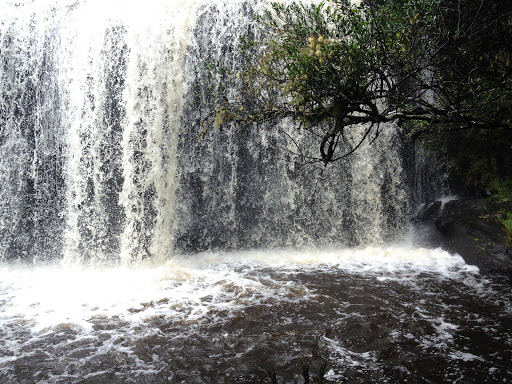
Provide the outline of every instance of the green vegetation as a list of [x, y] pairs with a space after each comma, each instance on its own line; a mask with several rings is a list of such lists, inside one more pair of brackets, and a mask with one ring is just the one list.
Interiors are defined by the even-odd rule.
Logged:
[[507, 229], [511, 238], [512, 238], [512, 180], [509, 179], [504, 181], [500, 182], [495, 179], [490, 185], [494, 193], [489, 199], [489, 208], [491, 212], [497, 216]]
[[510, 41], [512, 34], [512, 20], [511, 15], [512, 3], [505, 1], [485, 2], [466, 0], [464, 1], [443, 1], [446, 24], [457, 26], [451, 28], [451, 37], [447, 42], [443, 61], [446, 65], [441, 77], [453, 85], [445, 89], [449, 98], [447, 105], [463, 106], [472, 111], [470, 115], [473, 123], [465, 125], [447, 124], [436, 131], [435, 126], [427, 132], [427, 139], [433, 143], [433, 147], [443, 152], [447, 160], [452, 162], [456, 174], [466, 186], [478, 189], [491, 189], [502, 190], [501, 185], [512, 177], [512, 111], [510, 107], [512, 99], [511, 77], [512, 73]]
[[[317, 156], [302, 155], [301, 162], [321, 162], [325, 164], [342, 159], [357, 150], [364, 140], [374, 141], [385, 122], [398, 121], [404, 126], [410, 139], [421, 139], [439, 152], [446, 161], [451, 163], [461, 182], [475, 188], [490, 188], [493, 183], [503, 183], [512, 178], [512, 51], [512, 2], [505, 0], [486, 2], [479, 0], [367, 0], [356, 6], [348, 0], [327, 0], [314, 5], [276, 3], [257, 19], [258, 30], [244, 40], [241, 51], [243, 65], [234, 74], [219, 67], [218, 83], [213, 86], [215, 97], [211, 114], [203, 123], [203, 129], [232, 125], [247, 128], [252, 126], [273, 124], [286, 119], [295, 121], [300, 130], [312, 135], [318, 139]], [[347, 130], [358, 123], [367, 127], [362, 141], [355, 144], [346, 139]]]
[[501, 220], [509, 232], [512, 233], [512, 212], [509, 212], [503, 215]]

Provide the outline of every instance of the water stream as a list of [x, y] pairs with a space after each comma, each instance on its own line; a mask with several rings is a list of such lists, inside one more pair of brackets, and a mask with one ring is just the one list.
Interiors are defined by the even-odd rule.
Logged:
[[[204, 63], [215, 62], [234, 69], [241, 64], [236, 48], [241, 35], [253, 31], [252, 15], [267, 6], [266, 0], [165, 0], [131, 1], [68, 0], [4, 0], [0, 5], [0, 377], [2, 383], [182, 383], [268, 382], [273, 371], [280, 382], [304, 382], [303, 367], [308, 366], [313, 377], [326, 362], [325, 380], [335, 383], [432, 382], [485, 383], [508, 382], [512, 375], [508, 362], [512, 359], [512, 300], [509, 283], [481, 275], [458, 256], [421, 244], [411, 232], [407, 221], [422, 196], [434, 197], [445, 192], [443, 181], [433, 182], [425, 160], [408, 163], [407, 149], [397, 125], [386, 126], [375, 143], [323, 171], [321, 166], [296, 167], [289, 156], [297, 143], [316, 151], [314, 140], [289, 123], [241, 132], [221, 131], [199, 140], [200, 123], [207, 112], [208, 76]], [[356, 127], [346, 135], [356, 143], [362, 131]], [[423, 192], [411, 180], [438, 186]], [[294, 142], [283, 132], [293, 132]]]

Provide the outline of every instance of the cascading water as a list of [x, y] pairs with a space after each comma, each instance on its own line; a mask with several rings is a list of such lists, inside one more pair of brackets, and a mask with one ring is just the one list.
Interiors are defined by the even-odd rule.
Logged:
[[[267, 7], [264, 0], [150, 0], [145, 2], [85, 0], [5, 0], [0, 6], [0, 283], [0, 382], [29, 382], [261, 382], [269, 378], [266, 371], [273, 368], [284, 381], [301, 381], [302, 363], [317, 365], [327, 360], [326, 378], [333, 382], [374, 382], [443, 381], [466, 375], [469, 381], [492, 382], [512, 375], [505, 362], [512, 356], [511, 293], [508, 286], [484, 279], [457, 255], [407, 245], [407, 220], [411, 206], [399, 126], [387, 125], [373, 145], [365, 145], [351, 157], [327, 168], [297, 167], [291, 161], [297, 144], [316, 149], [313, 138], [294, 130], [295, 142], [282, 133], [296, 129], [290, 124], [241, 132], [217, 132], [198, 140], [200, 123], [206, 111], [199, 101], [208, 98], [206, 62], [217, 62], [234, 69], [240, 62], [236, 47], [242, 35], [252, 31], [252, 15]], [[356, 143], [361, 133], [356, 128], [347, 134]], [[435, 364], [445, 371], [427, 372]]]
[[358, 244], [387, 239], [403, 230], [407, 208], [396, 128], [391, 126], [385, 129], [378, 144], [366, 147], [347, 161], [330, 167], [324, 174], [311, 166], [299, 171], [292, 170], [285, 156], [292, 143], [271, 130], [213, 135], [198, 142], [197, 138], [203, 110], [195, 101], [207, 82], [206, 62], [218, 62], [235, 69], [239, 62], [235, 46], [251, 26], [251, 16], [264, 2], [219, 2], [187, 2], [173, 7], [157, 3], [144, 10], [135, 9], [136, 16], [115, 8], [98, 11], [96, 2], [40, 5], [41, 17], [32, 12], [34, 5], [11, 5], [8, 19], [3, 22], [2, 52], [4, 56], [2, 122], [5, 129], [2, 152], [3, 185], [12, 185], [12, 189], [2, 189], [2, 203], [11, 209], [2, 209], [3, 259], [53, 259], [61, 257], [68, 261], [136, 261], [149, 256], [167, 258], [174, 248], [194, 251], [207, 249], [335, 243]]
[[196, 4], [179, 4], [180, 11], [162, 3], [156, 3], [151, 7], [114, 5], [109, 9], [96, 2], [75, 3], [42, 2], [24, 4], [14, 3], [7, 7], [9, 18], [2, 23], [2, 51], [4, 59], [2, 75], [2, 114], [3, 138], [2, 153], [3, 185], [12, 185], [12, 189], [2, 189], [2, 203], [12, 207], [2, 211], [2, 230], [6, 232], [3, 258], [63, 258], [70, 261], [138, 260], [148, 255], [168, 256], [173, 247], [174, 193], [176, 186], [176, 148], [186, 90], [184, 60], [192, 33]]

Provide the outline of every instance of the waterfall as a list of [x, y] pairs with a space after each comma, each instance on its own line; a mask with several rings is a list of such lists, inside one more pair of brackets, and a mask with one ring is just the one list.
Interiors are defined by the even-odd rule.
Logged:
[[[211, 110], [208, 63], [216, 63], [235, 72], [241, 64], [238, 47], [242, 35], [255, 33], [253, 15], [266, 8], [270, 0], [1, 0], [0, 5], [0, 383], [158, 383], [267, 382], [272, 375], [278, 382], [309, 382], [310, 377], [328, 382], [452, 382], [463, 377], [467, 382], [501, 382], [511, 377], [512, 291], [508, 280], [482, 275], [458, 255], [421, 246], [408, 227], [414, 204], [437, 197], [425, 190], [445, 182], [431, 177], [432, 160], [420, 149], [404, 141], [402, 128], [396, 124], [382, 125], [353, 155], [325, 167], [320, 164], [301, 165], [299, 151], [318, 157], [319, 141], [290, 121], [260, 128], [214, 130], [201, 139], [201, 122]], [[365, 127], [348, 127], [344, 146], [360, 142]]]
[[[267, 7], [265, 0], [154, 0], [145, 2], [85, 0], [7, 1], [0, 6], [0, 260], [22, 259], [31, 261], [60, 260], [66, 262], [128, 264], [150, 257], [166, 259], [175, 252], [193, 252], [208, 249], [337, 245], [351, 246], [396, 240], [404, 231], [410, 208], [399, 126], [384, 126], [378, 138], [344, 161], [328, 166], [296, 166], [292, 161], [296, 143], [316, 151], [318, 144], [288, 121], [274, 127], [256, 128], [241, 132], [231, 131], [215, 132], [199, 140], [200, 124], [207, 110], [200, 100], [205, 99], [207, 78], [206, 62], [216, 62], [233, 69], [241, 62], [236, 50], [241, 36], [252, 31], [253, 14]], [[347, 135], [356, 143], [362, 132], [356, 126]], [[286, 132], [295, 135], [292, 142]]]

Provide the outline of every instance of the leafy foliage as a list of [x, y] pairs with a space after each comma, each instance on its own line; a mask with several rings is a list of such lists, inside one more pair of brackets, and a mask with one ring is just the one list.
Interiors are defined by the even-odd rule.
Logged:
[[[236, 74], [222, 76], [222, 85], [217, 86], [215, 110], [203, 124], [220, 127], [229, 123], [244, 127], [291, 119], [319, 139], [319, 156], [307, 160], [327, 163], [341, 159], [355, 151], [364, 140], [377, 138], [383, 122], [398, 121], [406, 122], [411, 137], [426, 136], [431, 143], [449, 152], [455, 150], [453, 137], [461, 138], [471, 144], [468, 149], [485, 142], [485, 154], [495, 143], [502, 159], [490, 159], [506, 173], [511, 173], [512, 131], [512, 78], [510, 42], [512, 37], [512, 4], [507, 0], [499, 0], [491, 3], [478, 0], [392, 0], [386, 1], [368, 0], [356, 5], [347, 0], [329, 0], [314, 4], [291, 3], [287, 5], [278, 2], [257, 18], [258, 31], [244, 40], [241, 50], [243, 65]], [[346, 130], [357, 124], [365, 124], [366, 130], [362, 140], [354, 145], [345, 139]], [[462, 150], [458, 155], [462, 161], [465, 156]]]
[[454, 163], [457, 175], [468, 185], [474, 188], [488, 188], [502, 179], [512, 177], [512, 86], [512, 74], [510, 41], [512, 37], [512, 3], [505, 1], [485, 2], [474, 0], [457, 1], [453, 0], [443, 0], [441, 14], [442, 18], [438, 28], [442, 33], [443, 38], [439, 45], [439, 52], [436, 64], [442, 84], [439, 95], [447, 111], [460, 117], [439, 126], [429, 126], [417, 132], [424, 134], [434, 147], [443, 151], [446, 157]]

